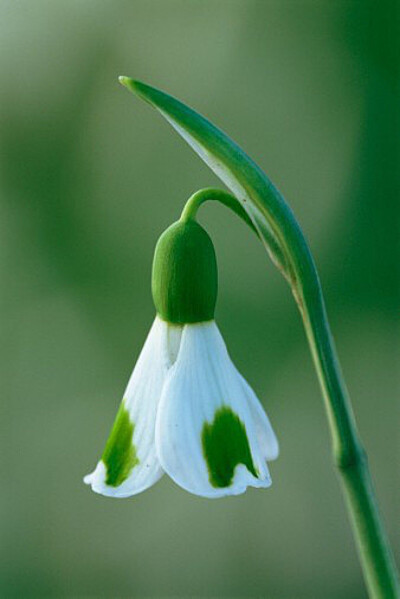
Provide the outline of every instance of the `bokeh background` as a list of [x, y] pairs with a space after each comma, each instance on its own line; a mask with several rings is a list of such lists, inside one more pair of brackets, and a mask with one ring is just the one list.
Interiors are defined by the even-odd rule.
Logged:
[[116, 83], [119, 74], [140, 78], [181, 98], [228, 132], [265, 170], [289, 200], [306, 233], [318, 263], [336, 341], [377, 486], [384, 516], [398, 558], [400, 553], [398, 330], [398, 172], [396, 71], [397, 33], [395, 3], [267, 0], [70, 0], [0, 1], [1, 284], [1, 391], [0, 596], [6, 598], [56, 597], [79, 598], [366, 598], [340, 490], [331, 462], [327, 430], [321, 397], [300, 321], [288, 288], [246, 226], [224, 208], [208, 205], [199, 217], [215, 241], [220, 269], [220, 292], [217, 317], [231, 354], [266, 406], [281, 441], [281, 457], [272, 465], [273, 487], [266, 491], [251, 490], [241, 497], [214, 501], [193, 497], [165, 478], [146, 493], [127, 500], [111, 500], [93, 494], [81, 481], [100, 456], [126, 382], [154, 316], [149, 284], [153, 248], [160, 233], [178, 216], [187, 196], [200, 187], [219, 184], [215, 177], [158, 115]]

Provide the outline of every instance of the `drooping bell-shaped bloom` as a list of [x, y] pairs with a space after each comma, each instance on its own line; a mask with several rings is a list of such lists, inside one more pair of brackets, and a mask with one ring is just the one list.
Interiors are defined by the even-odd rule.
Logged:
[[112, 497], [127, 497], [138, 493], [153, 485], [165, 472], [186, 491], [205, 497], [217, 497], [240, 494], [249, 486], [268, 487], [271, 483], [267, 462], [278, 456], [278, 443], [268, 418], [253, 391], [232, 363], [214, 318], [217, 289], [217, 272], [214, 248], [208, 235], [198, 223], [191, 219], [177, 222], [164, 232], [157, 244], [153, 266], [152, 290], [157, 314], [127, 387], [103, 455], [95, 470], [84, 479], [96, 492]]

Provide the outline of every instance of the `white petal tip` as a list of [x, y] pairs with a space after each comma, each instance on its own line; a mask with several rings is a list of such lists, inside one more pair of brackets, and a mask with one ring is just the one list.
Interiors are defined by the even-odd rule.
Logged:
[[118, 488], [111, 487], [107, 485], [105, 481], [106, 477], [106, 469], [104, 463], [100, 461], [93, 472], [85, 476], [83, 480], [84, 483], [91, 486], [92, 490], [96, 493], [106, 496], [117, 497], [121, 496]]
[[106, 484], [106, 468], [104, 462], [100, 461], [93, 472], [85, 476], [83, 480], [85, 484], [90, 485], [92, 490], [97, 493], [107, 497], [122, 498], [127, 498], [140, 493], [151, 486], [160, 479], [163, 473], [161, 469], [152, 470], [147, 479], [142, 477], [139, 484], [133, 483], [131, 479], [128, 479], [119, 485], [114, 487]]
[[100, 492], [100, 488], [104, 487], [105, 485], [106, 470], [103, 462], [99, 461], [94, 471], [84, 476], [83, 481], [86, 485], [90, 485], [92, 487], [93, 491]]
[[272, 435], [268, 445], [265, 449], [265, 458], [267, 462], [273, 461], [277, 459], [278, 458], [280, 453], [280, 449], [278, 444], [275, 435], [273, 439]]
[[83, 480], [84, 484], [89, 485], [93, 484], [92, 483], [92, 477], [93, 473], [91, 473], [89, 474], [84, 476]]
[[242, 494], [247, 491], [248, 487], [261, 488], [266, 488], [271, 487], [272, 481], [267, 471], [262, 478], [256, 477], [248, 471], [248, 469], [242, 464], [240, 464], [236, 467], [234, 480], [232, 486], [227, 489], [227, 495], [238, 495]]

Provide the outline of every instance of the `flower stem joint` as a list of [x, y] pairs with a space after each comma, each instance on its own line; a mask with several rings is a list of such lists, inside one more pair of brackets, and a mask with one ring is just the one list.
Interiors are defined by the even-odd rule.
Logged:
[[249, 486], [268, 487], [271, 483], [267, 462], [278, 456], [278, 444], [269, 420], [253, 391], [233, 365], [214, 319], [218, 282], [215, 251], [209, 235], [192, 217], [183, 216], [162, 234], [156, 246], [153, 264], [152, 292], [157, 315], [130, 379], [103, 455], [96, 468], [85, 480], [97, 492], [107, 496], [127, 497], [138, 493], [153, 485], [165, 472], [186, 491], [205, 497], [217, 497], [240, 494]]

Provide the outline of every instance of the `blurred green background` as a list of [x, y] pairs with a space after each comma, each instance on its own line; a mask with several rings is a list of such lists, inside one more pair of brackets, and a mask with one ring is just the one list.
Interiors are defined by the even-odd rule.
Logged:
[[395, 551], [400, 558], [398, 347], [398, 158], [395, 127], [399, 98], [396, 94], [397, 25], [394, 3], [359, 1], [148, 0], [114, 1], [1, 0], [0, 4], [1, 282], [1, 467], [0, 594], [1, 598], [64, 597], [326, 598], [358, 599], [366, 596], [341, 494], [331, 462], [326, 423], [319, 390], [297, 311], [286, 285], [250, 232], [224, 208], [211, 205], [201, 211], [200, 219], [215, 240], [220, 270], [220, 291], [217, 318], [234, 360], [266, 406], [281, 441], [281, 457], [272, 465], [273, 487], [266, 491], [251, 490], [238, 498], [205, 501], [180, 490], [166, 477], [151, 490], [128, 500], [111, 500], [93, 494], [81, 481], [100, 456], [126, 382], [154, 316], [149, 284], [153, 248], [160, 233], [178, 216], [185, 200], [197, 188], [219, 184], [215, 177], [157, 114], [117, 84], [118, 74], [134, 76], [178, 96], [227, 131], [265, 170], [289, 200], [306, 233], [319, 266], [333, 330]]

